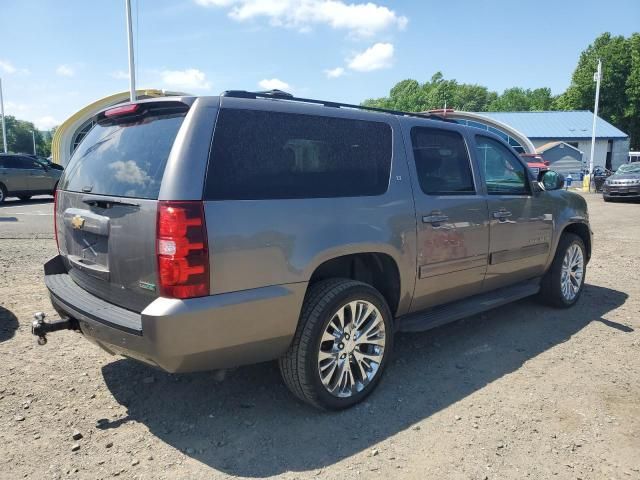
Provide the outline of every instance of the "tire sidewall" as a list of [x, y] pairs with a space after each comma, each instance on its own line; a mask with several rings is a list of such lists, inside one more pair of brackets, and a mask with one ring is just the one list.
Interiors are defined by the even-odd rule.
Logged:
[[[564, 307], [569, 307], [575, 304], [579, 299], [583, 291], [586, 278], [587, 267], [586, 256], [586, 252], [584, 244], [580, 238], [576, 236], [571, 236], [567, 241], [563, 243], [563, 247], [561, 251], [561, 255], [559, 256], [557, 269], [554, 273], [553, 283], [553, 287], [557, 294], [558, 299], [559, 299]], [[583, 274], [579, 291], [572, 300], [567, 300], [562, 293], [561, 279], [562, 277], [562, 263], [568, 249], [573, 245], [577, 245], [581, 250], [583, 257]]]
[[[375, 389], [383, 375], [393, 350], [393, 326], [389, 309], [385, 300], [375, 289], [366, 285], [358, 285], [347, 289], [322, 308], [319, 317], [321, 321], [315, 322], [311, 336], [313, 340], [308, 351], [312, 353], [305, 360], [305, 368], [307, 372], [307, 376], [311, 381], [318, 400], [326, 409], [337, 410], [347, 408], [360, 402], [370, 394]], [[362, 391], [348, 398], [335, 397], [328, 392], [322, 382], [318, 370], [318, 356], [322, 334], [338, 309], [350, 302], [357, 300], [363, 300], [372, 303], [382, 314], [385, 326], [385, 349], [383, 358], [376, 376]]]
[[0, 204], [2, 204], [6, 199], [7, 195], [7, 191], [3, 184], [0, 184]]

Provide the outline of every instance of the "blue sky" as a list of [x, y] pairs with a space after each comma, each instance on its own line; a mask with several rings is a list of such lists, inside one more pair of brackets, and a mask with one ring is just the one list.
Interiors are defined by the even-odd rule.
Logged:
[[[396, 82], [409, 77], [425, 82], [437, 70], [461, 82], [478, 83], [498, 92], [512, 86], [531, 88], [549, 86], [555, 94], [566, 89], [581, 50], [603, 31], [626, 35], [640, 29], [640, 0], [576, 1], [455, 0], [439, 1], [333, 0], [132, 0], [136, 43], [138, 86], [214, 95], [226, 89], [258, 89], [280, 87], [304, 96], [358, 103], [366, 98], [384, 96]], [[35, 122], [39, 128], [50, 128], [92, 100], [128, 88], [124, 0], [0, 0], [1, 23], [0, 74], [3, 80], [6, 113]]]

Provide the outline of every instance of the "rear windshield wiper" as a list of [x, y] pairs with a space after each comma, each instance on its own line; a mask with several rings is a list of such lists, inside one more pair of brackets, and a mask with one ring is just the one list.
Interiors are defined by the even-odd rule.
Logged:
[[82, 202], [91, 206], [102, 208], [111, 208], [114, 204], [133, 207], [140, 207], [140, 204], [116, 198], [99, 199], [93, 198], [83, 198]]

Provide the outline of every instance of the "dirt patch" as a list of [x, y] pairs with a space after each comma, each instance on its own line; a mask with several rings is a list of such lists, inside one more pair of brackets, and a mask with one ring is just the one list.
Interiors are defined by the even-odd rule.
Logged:
[[42, 263], [56, 252], [51, 239], [0, 239], [0, 470], [2, 478], [131, 478], [148, 479], [256, 477], [349, 479], [354, 478], [514, 479], [519, 478], [640, 479], [640, 292], [638, 250], [640, 235], [640, 204], [605, 203], [596, 195], [588, 197], [595, 240], [593, 259], [588, 268], [586, 290], [578, 305], [567, 311], [549, 309], [529, 299], [425, 333], [398, 336], [395, 358], [377, 392], [365, 403], [349, 411], [335, 414], [320, 413], [294, 400], [282, 384], [276, 366], [271, 363], [237, 369], [221, 383], [211, 374], [172, 376], [122, 358], [112, 357], [71, 331], [52, 335], [46, 347], [38, 347], [28, 329], [33, 311], [43, 310], [54, 318], [42, 281]]

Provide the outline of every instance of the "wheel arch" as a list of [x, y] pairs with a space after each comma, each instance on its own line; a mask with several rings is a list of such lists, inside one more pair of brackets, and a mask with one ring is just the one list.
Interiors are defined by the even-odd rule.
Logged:
[[563, 228], [562, 235], [566, 233], [571, 233], [576, 235], [581, 238], [585, 246], [586, 252], [587, 261], [589, 261], [591, 257], [592, 245], [591, 232], [588, 224], [581, 222], [573, 222], [575, 223], [570, 223]]
[[331, 278], [343, 278], [355, 280], [368, 284], [377, 289], [386, 300], [392, 315], [397, 315], [409, 306], [405, 298], [406, 294], [402, 289], [403, 284], [398, 263], [389, 253], [377, 251], [360, 251], [341, 255], [325, 259], [315, 267], [309, 278], [308, 288], [323, 280]]

